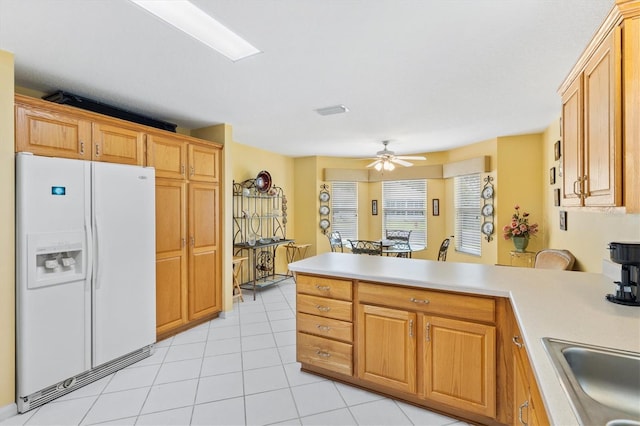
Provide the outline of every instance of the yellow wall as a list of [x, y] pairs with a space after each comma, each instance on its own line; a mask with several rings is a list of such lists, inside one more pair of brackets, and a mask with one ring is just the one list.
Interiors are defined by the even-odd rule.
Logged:
[[3, 200], [0, 205], [0, 257], [3, 266], [0, 270], [0, 415], [3, 408], [15, 402], [15, 293], [14, 258], [15, 254], [14, 201], [15, 180], [14, 171], [14, 59], [11, 53], [0, 50], [0, 191], [3, 195]]
[[[602, 259], [609, 259], [607, 244], [614, 241], [640, 241], [640, 214], [624, 214], [624, 208], [601, 209], [569, 208], [555, 207], [553, 201], [553, 189], [561, 187], [561, 178], [556, 177], [556, 185], [550, 185], [548, 178], [550, 168], [555, 166], [558, 172], [559, 163], [554, 158], [554, 143], [561, 139], [559, 132], [560, 127], [558, 118], [543, 133], [544, 146], [543, 154], [544, 164], [541, 186], [543, 190], [545, 238], [544, 245], [548, 247], [570, 250], [576, 258], [576, 269], [589, 272], [602, 272]], [[567, 231], [562, 231], [559, 227], [559, 210], [567, 210]]]
[[[543, 149], [543, 140], [541, 134], [532, 134], [497, 138], [497, 180], [499, 184], [496, 188], [496, 205], [497, 209], [496, 220], [496, 236], [498, 259], [498, 263], [508, 265], [510, 264], [510, 253], [514, 248], [512, 240], [504, 240], [501, 228], [510, 222], [516, 205], [520, 205], [520, 211], [529, 213], [530, 224], [537, 223], [540, 227], [540, 232], [530, 239], [527, 251], [535, 252], [543, 248], [545, 230], [543, 220], [544, 210], [542, 192], [543, 194], [542, 175], [548, 177], [548, 173], [543, 173], [542, 153]], [[548, 180], [544, 184], [544, 188], [549, 186]]]

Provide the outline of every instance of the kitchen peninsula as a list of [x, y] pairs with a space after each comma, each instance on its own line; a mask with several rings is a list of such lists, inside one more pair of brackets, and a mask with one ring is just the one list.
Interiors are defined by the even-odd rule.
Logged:
[[[524, 345], [531, 371], [528, 420], [530, 424], [542, 423], [570, 425], [579, 423], [540, 339], [547, 337], [640, 353], [640, 309], [606, 302], [605, 295], [613, 291], [613, 280], [601, 274], [371, 256], [362, 256], [343, 253], [327, 253], [289, 264], [289, 269], [298, 274], [297, 299], [298, 358], [303, 369], [479, 423], [494, 424], [517, 424], [522, 411], [514, 386], [515, 365], [512, 339]], [[461, 372], [440, 367], [446, 363]], [[394, 371], [389, 365], [401, 367]], [[455, 389], [448, 393], [447, 385]]]

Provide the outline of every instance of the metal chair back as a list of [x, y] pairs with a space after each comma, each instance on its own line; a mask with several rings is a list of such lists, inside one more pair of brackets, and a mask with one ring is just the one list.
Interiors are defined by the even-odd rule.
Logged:
[[357, 254], [382, 255], [382, 244], [380, 241], [360, 240], [348, 240], [351, 246], [352, 253]]
[[447, 237], [449, 238], [445, 238], [441, 244], [439, 251], [438, 257], [437, 261], [446, 261], [447, 253], [450, 243], [450, 238], [453, 238], [451, 237]]
[[343, 248], [342, 239], [340, 233], [337, 231], [332, 231], [334, 232], [330, 232], [327, 236], [329, 240], [331, 249], [331, 252], [339, 252], [337, 251], [344, 252]]
[[385, 239], [389, 240], [406, 241], [408, 242], [410, 240], [411, 230], [408, 231], [404, 230], [386, 230], [385, 233]]

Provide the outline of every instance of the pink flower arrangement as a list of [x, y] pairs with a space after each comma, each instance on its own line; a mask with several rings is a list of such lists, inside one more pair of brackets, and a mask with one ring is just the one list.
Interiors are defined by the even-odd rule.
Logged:
[[503, 227], [504, 239], [507, 240], [516, 237], [524, 237], [528, 238], [534, 235], [538, 232], [538, 223], [529, 224], [529, 213], [526, 212], [520, 213], [520, 205], [514, 206], [515, 211], [512, 217], [511, 222]]

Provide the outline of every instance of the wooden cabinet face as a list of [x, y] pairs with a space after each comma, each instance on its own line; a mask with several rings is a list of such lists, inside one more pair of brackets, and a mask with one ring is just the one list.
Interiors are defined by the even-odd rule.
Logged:
[[621, 197], [621, 126], [619, 121], [621, 116], [620, 109], [620, 82], [616, 76], [620, 76], [620, 60], [615, 48], [615, 39], [619, 33], [619, 29], [615, 29], [603, 42], [585, 68], [584, 75], [584, 167], [583, 174], [586, 178], [585, 183], [585, 205], [603, 206], [612, 205], [620, 205]]
[[187, 322], [187, 259], [186, 236], [186, 183], [163, 179], [156, 179], [156, 317], [157, 335], [182, 325]]
[[184, 256], [177, 255], [172, 257], [158, 258], [156, 262], [156, 333], [159, 334], [176, 327], [183, 325], [187, 319], [187, 307], [185, 277], [186, 279], [186, 260]]
[[50, 156], [77, 159], [91, 159], [91, 122], [68, 115], [36, 109], [27, 108], [17, 105], [16, 110], [16, 151], [22, 151], [31, 152], [37, 155]]
[[218, 182], [219, 178], [219, 162], [218, 157], [219, 153], [219, 149], [217, 148], [206, 147], [198, 145], [190, 144], [188, 148], [189, 166], [189, 180], [193, 181], [210, 182]]
[[579, 195], [582, 185], [580, 181], [582, 166], [582, 91], [582, 79], [580, 75], [568, 89], [563, 98], [562, 135], [563, 186], [562, 197], [564, 206], [576, 206], [581, 205], [582, 201]]
[[93, 123], [93, 159], [97, 161], [103, 161], [123, 164], [140, 165], [144, 164], [143, 152], [144, 144], [144, 133], [140, 131], [136, 131], [102, 123]]
[[495, 417], [496, 407], [496, 336], [495, 327], [481, 324], [431, 316], [423, 316], [422, 327], [425, 334], [424, 375], [425, 397], [440, 402], [491, 417]]
[[187, 144], [181, 140], [155, 135], [147, 135], [147, 165], [155, 168], [156, 173], [156, 177], [176, 179], [184, 179], [185, 175], [187, 160]]
[[406, 392], [415, 393], [417, 388], [416, 373], [416, 314], [402, 310], [359, 304], [358, 309], [358, 377], [375, 383]]
[[205, 316], [220, 310], [222, 306], [221, 295], [221, 288], [219, 280], [220, 272], [218, 245], [218, 188], [216, 184], [198, 183], [189, 183], [189, 304], [189, 318], [193, 319]]
[[525, 372], [519, 356], [514, 356], [513, 378], [514, 380], [514, 403], [513, 408], [514, 410], [513, 415], [514, 423], [518, 425], [525, 425], [530, 424], [529, 416], [530, 406], [528, 385]]

